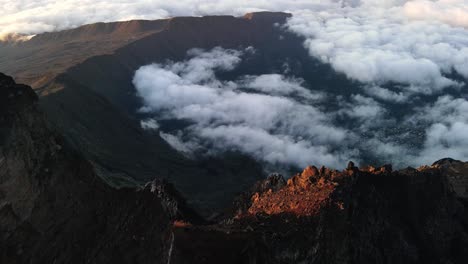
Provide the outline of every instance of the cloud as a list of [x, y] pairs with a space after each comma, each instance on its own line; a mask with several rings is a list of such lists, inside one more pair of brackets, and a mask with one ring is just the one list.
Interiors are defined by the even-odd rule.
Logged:
[[258, 76], [245, 76], [242, 82], [242, 87], [253, 90], [267, 94], [283, 96], [296, 96], [305, 99], [314, 101], [324, 99], [325, 95], [317, 92], [313, 93], [309, 90], [303, 87], [304, 80], [299, 78], [286, 77], [280, 74], [266, 74]]
[[[359, 5], [355, 7], [331, 8], [320, 12], [308, 10], [295, 13], [293, 18], [288, 23], [289, 29], [306, 38], [305, 45], [311, 55], [332, 66], [336, 71], [344, 73], [351, 79], [364, 83], [373, 84], [377, 86], [388, 83], [394, 83], [401, 84], [407, 92], [425, 94], [437, 93], [446, 88], [460, 85], [457, 81], [447, 76], [454, 72], [468, 78], [468, 37], [467, 30], [463, 28], [453, 27], [440, 21], [414, 20], [410, 17], [406, 16], [404, 11], [412, 1], [402, 5], [396, 4], [386, 8], [372, 1], [364, 1]], [[445, 5], [451, 5], [447, 0]]]
[[342, 102], [342, 109], [339, 110], [340, 114], [352, 118], [357, 119], [362, 126], [365, 125], [367, 129], [372, 126], [376, 126], [381, 127], [383, 122], [376, 122], [376, 119], [383, 119], [387, 109], [382, 108], [384, 107], [376, 101], [374, 99], [357, 94], [351, 96], [349, 102]]
[[463, 98], [454, 98], [451, 96], [440, 96], [436, 102], [417, 109], [417, 113], [409, 118], [407, 122], [411, 125], [422, 127], [426, 127], [425, 132], [426, 135], [423, 148], [417, 157], [417, 161], [423, 164], [432, 162], [442, 157], [450, 157], [465, 160], [468, 156], [468, 116], [465, 114], [468, 113], [468, 101]]
[[[363, 92], [370, 95], [356, 94], [334, 97], [306, 88], [305, 80], [283, 74], [269, 74], [240, 76], [237, 80], [229, 81], [218, 80], [216, 72], [234, 70], [252, 48], [241, 51], [216, 48], [210, 51], [195, 49], [188, 52], [188, 59], [184, 61], [146, 65], [136, 71], [133, 82], [144, 103], [143, 110], [149, 114], [154, 113], [154, 119], [146, 119], [142, 124], [148, 129], [159, 120], [188, 120], [192, 123], [183, 129], [169, 133], [160, 130], [161, 136], [176, 149], [188, 155], [201, 152], [215, 155], [226, 150], [240, 151], [268, 163], [278, 166], [294, 165], [300, 167], [312, 164], [341, 168], [348, 160], [360, 161], [369, 157], [377, 161], [393, 163], [396, 167], [415, 166], [426, 164], [447, 156], [465, 160], [468, 156], [468, 137], [465, 132], [468, 127], [468, 100], [447, 95], [439, 96], [435, 102], [423, 101], [415, 105], [405, 95], [380, 87], [363, 86]], [[392, 107], [394, 103], [411, 110], [398, 113], [400, 107]], [[336, 109], [326, 107], [331, 102], [341, 106]]]
[[294, 165], [302, 167], [312, 164], [333, 166], [336, 167], [342, 167], [347, 153], [342, 153], [332, 154], [326, 144], [315, 142], [311, 140], [297, 138], [297, 135], [272, 134], [261, 128], [245, 126], [246, 125], [231, 125], [224, 126], [201, 128], [199, 132], [201, 136], [205, 137], [217, 142], [216, 147], [222, 150], [231, 149], [238, 150], [252, 155], [265, 161], [273, 164], [288, 165]]
[[172, 147], [176, 150], [188, 157], [193, 157], [193, 153], [201, 146], [198, 146], [196, 141], [192, 140], [193, 141], [186, 141], [184, 142], [181, 138], [183, 133], [179, 133], [176, 135], [171, 134], [167, 133], [161, 132], [159, 134], [161, 137], [163, 139]]
[[247, 12], [264, 10], [292, 12], [294, 16], [287, 24], [288, 29], [306, 38], [305, 44], [311, 55], [332, 66], [336, 71], [344, 73], [350, 78], [361, 82], [379, 86], [389, 82], [401, 84], [406, 88], [404, 92], [408, 97], [411, 93], [434, 94], [446, 88], [461, 85], [449, 75], [454, 72], [468, 79], [468, 36], [466, 27], [468, 23], [468, 4], [463, 0], [440, 0], [436, 1], [418, 0], [340, 0], [307, 0], [287, 1], [281, 0], [259, 1], [250, 0], [242, 1], [225, 0], [221, 1], [199, 0], [161, 1], [163, 0], [149, 1], [66, 0], [58, 2], [49, 0], [27, 1], [0, 0], [2, 7], [0, 14], [0, 36], [6, 37], [8, 33], [33, 34], [70, 28], [88, 23], [116, 21], [134, 19], [155, 19], [176, 16], [193, 16], [226, 14], [239, 16]]
[[[278, 75], [243, 76], [237, 81], [225, 82], [218, 80], [215, 75], [215, 71], [230, 71], [241, 61], [241, 57], [247, 52], [216, 48], [210, 51], [192, 50], [187, 54], [192, 58], [186, 61], [164, 65], [156, 64], [141, 67], [135, 74], [133, 82], [145, 105], [145, 111], [157, 113], [167, 119], [178, 119], [191, 120], [193, 124], [182, 132], [189, 141], [202, 139], [214, 149], [223, 150], [228, 149], [242, 151], [264, 161], [286, 165], [291, 164], [303, 167], [311, 163], [338, 166], [346, 161], [341, 157], [347, 155], [345, 147], [341, 148], [343, 154], [335, 154], [330, 150], [338, 144], [342, 144], [347, 135], [346, 131], [331, 124], [328, 116], [312, 105], [299, 102], [290, 96], [296, 94], [303, 98], [319, 98], [313, 92], [302, 87], [300, 79]], [[278, 81], [268, 86], [266, 81]]]
[[410, 99], [408, 95], [406, 95], [402, 92], [396, 91], [392, 91], [389, 89], [378, 86], [372, 85], [365, 85], [363, 88], [364, 92], [368, 95], [376, 98], [377, 99], [389, 102], [396, 103], [403, 103]]
[[414, 19], [425, 20], [437, 20], [454, 26], [458, 26], [468, 28], [468, 3], [463, 0], [441, 0], [437, 1], [419, 0], [415, 1], [410, 1], [404, 5], [404, 13], [409, 17]]
[[159, 125], [157, 121], [157, 120], [150, 118], [151, 119], [146, 119], [141, 121], [140, 124], [143, 129], [148, 130], [157, 130], [159, 129]]

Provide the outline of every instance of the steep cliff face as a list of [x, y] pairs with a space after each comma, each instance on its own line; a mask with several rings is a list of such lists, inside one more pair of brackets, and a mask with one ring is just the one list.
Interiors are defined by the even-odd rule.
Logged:
[[170, 237], [170, 228], [174, 219], [186, 219], [196, 223], [199, 219], [195, 213], [189, 209], [176, 190], [163, 181], [156, 180], [139, 189], [114, 189], [105, 184], [94, 172], [92, 166], [79, 155], [65, 145], [60, 136], [51, 131], [37, 108], [37, 99], [32, 89], [24, 85], [18, 85], [9, 77], [0, 74], [0, 263], [162, 263], [166, 260]]

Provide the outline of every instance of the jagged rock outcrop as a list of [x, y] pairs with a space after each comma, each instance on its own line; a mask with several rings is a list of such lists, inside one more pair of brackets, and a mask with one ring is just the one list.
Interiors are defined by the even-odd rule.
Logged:
[[160, 180], [155, 180], [144, 187], [135, 189], [127, 188], [117, 190], [106, 185], [94, 172], [92, 166], [77, 153], [70, 149], [61, 138], [47, 127], [43, 116], [37, 109], [37, 97], [29, 86], [15, 84], [12, 78], [0, 74], [0, 263], [166, 263], [170, 242], [172, 222], [177, 219], [198, 223], [199, 219], [195, 213], [189, 209], [177, 191], [169, 184]]
[[443, 174], [447, 176], [457, 196], [467, 201], [468, 203], [468, 162], [464, 162], [457, 160], [446, 158], [435, 162], [432, 166], [440, 169], [443, 173]]
[[[282, 177], [275, 175], [257, 184], [249, 194], [237, 202], [238, 209], [231, 220], [225, 220], [218, 224], [203, 228], [191, 226], [179, 227], [175, 232], [175, 259], [180, 259], [188, 254], [199, 259], [209, 259], [211, 264], [223, 260], [210, 253], [210, 247], [229, 248], [238, 253], [237, 263], [466, 263], [468, 256], [466, 249], [468, 245], [468, 217], [465, 206], [460, 203], [443, 171], [436, 167], [410, 168], [394, 172], [390, 165], [360, 169], [350, 163], [346, 170], [338, 171], [325, 168], [308, 167], [304, 171], [285, 182]], [[190, 245], [183, 241], [197, 241]], [[208, 241], [205, 245], [200, 241]]]

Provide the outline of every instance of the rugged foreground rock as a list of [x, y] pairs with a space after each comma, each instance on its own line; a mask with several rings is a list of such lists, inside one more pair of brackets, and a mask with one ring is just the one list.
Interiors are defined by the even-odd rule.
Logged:
[[108, 186], [94, 173], [90, 164], [62, 143], [62, 139], [47, 128], [43, 116], [37, 111], [36, 96], [30, 87], [15, 84], [11, 78], [0, 74], [0, 263], [145, 263], [164, 262], [167, 256], [171, 232], [172, 220], [179, 218], [185, 218], [197, 221], [196, 215], [186, 208], [184, 203], [170, 185], [160, 181], [155, 181], [140, 189], [125, 189], [115, 190]]
[[451, 160], [442, 160], [429, 167], [392, 171], [391, 166], [358, 169], [351, 162], [343, 172], [324, 168], [308, 167], [301, 173], [287, 180], [279, 175], [273, 175], [242, 195], [224, 215], [209, 223], [205, 222], [192, 211], [173, 187], [161, 180], [156, 180], [139, 189], [114, 189], [105, 184], [94, 172], [92, 166], [63, 142], [62, 138], [48, 128], [36, 105], [36, 95], [29, 87], [15, 84], [11, 78], [0, 74], [0, 263], [454, 263], [468, 263], [468, 224], [465, 163]]
[[[393, 171], [389, 165], [378, 168], [370, 168], [357, 169], [351, 162], [345, 171], [337, 171], [324, 168], [308, 167], [301, 173], [286, 181], [279, 175], [274, 175], [257, 185], [237, 201], [231, 217], [211, 226], [185, 226], [176, 228], [175, 237], [175, 254], [172, 258], [178, 260], [190, 255], [195, 262], [210, 263], [223, 263], [223, 256], [218, 256], [212, 253], [211, 249], [226, 246], [237, 252], [232, 254], [237, 257], [232, 263], [466, 263], [468, 259], [468, 217], [465, 200], [454, 192], [452, 185], [437, 163], [430, 167]], [[188, 239], [195, 242], [188, 244]]]

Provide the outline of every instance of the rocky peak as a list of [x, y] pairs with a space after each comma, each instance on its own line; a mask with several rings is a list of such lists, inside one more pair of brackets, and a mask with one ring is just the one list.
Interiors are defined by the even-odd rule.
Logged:
[[318, 169], [316, 166], [308, 166], [303, 172], [288, 179], [287, 184], [281, 188], [269, 189], [255, 192], [251, 198], [251, 204], [246, 213], [251, 215], [262, 214], [272, 215], [283, 214], [292, 214], [298, 216], [311, 216], [319, 212], [320, 208], [326, 204], [330, 196], [339, 184], [337, 179], [346, 176], [346, 174], [325, 168]]
[[468, 201], [468, 162], [464, 162], [456, 160], [450, 158], [446, 158], [440, 160], [433, 163], [431, 167], [440, 169], [449, 179], [450, 183], [458, 197], [459, 197]]
[[[304, 216], [309, 217], [315, 215], [320, 212], [322, 208], [332, 205], [340, 209], [344, 208], [346, 193], [353, 189], [358, 190], [370, 187], [364, 184], [356, 184], [365, 181], [369, 181], [378, 184], [382, 182], [390, 181], [393, 185], [398, 183], [398, 179], [403, 180], [402, 184], [409, 184], [414, 181], [423, 183], [429, 175], [436, 174], [443, 186], [447, 178], [454, 177], [454, 173], [460, 175], [465, 168], [466, 164], [452, 161], [450, 165], [444, 169], [440, 165], [410, 171], [410, 170], [393, 171], [391, 165], [384, 165], [380, 167], [374, 167], [370, 166], [360, 169], [355, 166], [353, 162], [350, 162], [345, 170], [341, 171], [334, 170], [324, 167], [319, 169], [313, 165], [306, 168], [302, 172], [288, 179], [286, 185], [275, 185], [270, 189], [272, 178], [268, 178], [263, 182], [256, 184], [265, 188], [256, 188], [251, 194], [248, 209], [243, 212], [248, 215], [264, 214], [269, 215], [291, 214], [300, 217]], [[381, 177], [385, 175], [390, 176], [390, 180]], [[453, 164], [458, 164], [454, 168]]]
[[[174, 227], [176, 260], [204, 259], [206, 263], [402, 263], [465, 263], [468, 256], [465, 249], [468, 245], [467, 225], [468, 219], [465, 206], [459, 202], [447, 183], [447, 178], [439, 168], [431, 167], [393, 171], [389, 165], [359, 169], [352, 163], [346, 170], [339, 171], [311, 166], [293, 177], [285, 184], [282, 175], [273, 175], [255, 185], [242, 207], [232, 219], [208, 226], [201, 227], [179, 224]], [[214, 247], [228, 250], [218, 255], [210, 253]], [[229, 258], [222, 258], [228, 254]]]

